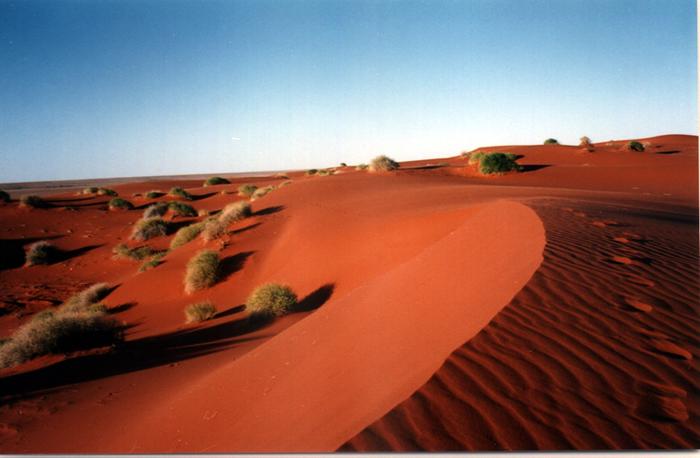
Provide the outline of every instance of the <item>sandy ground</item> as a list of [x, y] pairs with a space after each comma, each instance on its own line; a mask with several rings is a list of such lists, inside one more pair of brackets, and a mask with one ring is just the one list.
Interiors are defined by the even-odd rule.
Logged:
[[[0, 206], [0, 240], [3, 256], [0, 272], [0, 336], [6, 336], [39, 311], [55, 306], [86, 285], [104, 280], [118, 286], [104, 301], [118, 319], [129, 325], [126, 342], [117, 350], [44, 357], [0, 372], [0, 452], [162, 452], [460, 450], [519, 450], [695, 448], [700, 444], [698, 384], [698, 139], [688, 135], [650, 138], [646, 153], [626, 152], [623, 142], [596, 144], [592, 153], [578, 147], [542, 145], [483, 148], [520, 154], [524, 173], [482, 178], [460, 156], [403, 163], [401, 170], [383, 176], [341, 167], [336, 175], [308, 177], [291, 172], [292, 183], [253, 202], [254, 216], [233, 224], [222, 243], [196, 240], [167, 254], [162, 265], [139, 274], [137, 263], [112, 259], [112, 246], [124, 241], [146, 205], [171, 198], [145, 199], [131, 194], [181, 185], [196, 196], [192, 206], [214, 212], [235, 199], [239, 183], [279, 184], [284, 178], [235, 176], [231, 184], [201, 188], [201, 179], [170, 178], [109, 185], [138, 207], [130, 211], [107, 211], [107, 197], [78, 196], [71, 192], [50, 195], [51, 209], [21, 210], [14, 201]], [[255, 286], [270, 281], [288, 283], [300, 296], [303, 310], [265, 325], [252, 325], [246, 318], [245, 299]], [[218, 250], [224, 261], [221, 279], [212, 288], [189, 295], [183, 294], [182, 279], [187, 260], [204, 247]], [[64, 258], [49, 266], [22, 267], [24, 248], [32, 241], [48, 239], [64, 251]], [[184, 324], [183, 307], [208, 298], [221, 310], [216, 319], [200, 324]], [[167, 248], [171, 235], [148, 241], [155, 248]], [[203, 219], [177, 217], [174, 226]]]

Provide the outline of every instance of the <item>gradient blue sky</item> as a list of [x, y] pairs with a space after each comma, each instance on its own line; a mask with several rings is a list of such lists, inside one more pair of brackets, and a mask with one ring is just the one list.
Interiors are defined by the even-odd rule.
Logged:
[[0, 1], [0, 182], [189, 173], [228, 172], [317, 167], [363, 162], [380, 153], [402, 160], [452, 154], [482, 145], [533, 144], [551, 136], [569, 144], [586, 134], [595, 141], [670, 133], [697, 134], [697, 50], [695, 1], [597, 0], [325, 1], [8, 1]]

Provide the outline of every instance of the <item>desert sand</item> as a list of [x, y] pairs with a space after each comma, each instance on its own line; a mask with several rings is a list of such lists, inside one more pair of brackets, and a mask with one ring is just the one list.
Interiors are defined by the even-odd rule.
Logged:
[[[137, 208], [123, 211], [107, 210], [108, 196], [82, 195], [44, 183], [49, 209], [19, 209], [16, 200], [0, 205], [0, 338], [5, 338], [40, 311], [55, 307], [93, 282], [107, 282], [116, 287], [104, 300], [110, 314], [126, 325], [125, 342], [115, 348], [46, 356], [0, 371], [0, 453], [110, 453], [233, 452], [672, 449], [700, 447], [698, 356], [698, 137], [669, 135], [649, 138], [646, 152], [627, 151], [624, 140], [596, 143], [592, 152], [578, 146], [546, 145], [487, 147], [478, 151], [506, 151], [520, 156], [523, 172], [483, 177], [460, 155], [401, 163], [401, 169], [380, 175], [344, 166], [328, 177], [289, 172], [290, 183], [252, 202], [253, 216], [232, 224], [224, 238], [206, 243], [199, 238], [168, 253], [159, 266], [140, 273], [136, 262], [113, 258], [112, 247], [127, 240], [144, 207], [173, 197], [144, 198], [145, 191], [181, 186], [193, 195], [192, 206], [212, 213], [237, 200], [239, 184], [278, 185], [288, 179], [274, 176], [230, 176], [231, 184], [203, 187], [201, 177], [178, 177], [108, 184]], [[290, 285], [300, 297], [300, 310], [268, 323], [250, 322], [244, 301], [257, 285], [273, 281]], [[204, 248], [216, 249], [223, 261], [219, 279], [212, 287], [186, 295], [181, 281], [189, 258]], [[26, 246], [47, 239], [63, 251], [62, 259], [47, 266], [23, 267]], [[184, 307], [208, 299], [220, 310], [213, 320], [185, 324]], [[146, 242], [154, 249], [167, 249], [173, 232]], [[175, 228], [205, 217], [170, 217]]]

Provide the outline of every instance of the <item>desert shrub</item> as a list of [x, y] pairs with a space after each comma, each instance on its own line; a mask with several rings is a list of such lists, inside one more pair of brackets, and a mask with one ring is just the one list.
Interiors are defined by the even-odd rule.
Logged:
[[110, 199], [108, 206], [111, 209], [118, 209], [129, 210], [134, 208], [133, 204], [130, 202], [122, 198], [117, 197]]
[[131, 235], [131, 238], [138, 241], [144, 241], [159, 236], [167, 235], [167, 224], [161, 217], [154, 217], [152, 218], [138, 220], [135, 225]]
[[400, 164], [385, 155], [375, 157], [370, 163], [369, 168], [369, 172], [374, 172], [391, 171], [399, 168]]
[[227, 225], [231, 223], [236, 221], [241, 220], [252, 215], [252, 211], [250, 203], [245, 201], [238, 201], [230, 204], [226, 205], [219, 216], [219, 219], [223, 221]]
[[365, 170], [369, 167], [368, 164], [363, 164], [365, 163], [361, 164], [360, 164], [355, 167], [355, 170]]
[[208, 242], [216, 239], [224, 235], [226, 231], [228, 225], [223, 222], [217, 218], [217, 219], [210, 220], [205, 222], [201, 235], [204, 241]]
[[250, 198], [258, 188], [256, 185], [250, 184], [245, 184], [238, 187], [238, 195], [241, 196]]
[[287, 179], [290, 177], [285, 173], [277, 173], [276, 175], [275, 173], [275, 178]]
[[252, 315], [268, 317], [281, 316], [291, 312], [297, 303], [297, 296], [289, 286], [270, 283], [258, 287], [251, 293], [246, 302], [246, 308]]
[[224, 184], [230, 184], [230, 181], [222, 177], [215, 176], [213, 177], [207, 178], [204, 183], [203, 186], [208, 186]]
[[6, 203], [10, 201], [10, 194], [3, 190], [0, 190], [0, 202], [4, 202]]
[[264, 196], [275, 189], [275, 187], [273, 186], [267, 186], [263, 188], [259, 188], [251, 195], [250, 199], [253, 201], [258, 199]]
[[26, 255], [26, 265], [30, 266], [42, 264], [48, 264], [56, 260], [59, 251], [52, 243], [45, 241], [40, 241], [29, 245]]
[[310, 175], [314, 175], [319, 171], [316, 169], [310, 169], [305, 172], [305, 175], [310, 176]]
[[559, 143], [558, 140], [557, 140], [553, 138], [549, 138], [544, 141], [545, 146], [546, 145], [551, 144], [557, 144]]
[[174, 201], [169, 203], [168, 207], [170, 211], [179, 216], [188, 217], [192, 217], [197, 216], [197, 211], [190, 205], [178, 201]]
[[168, 193], [169, 196], [180, 198], [187, 200], [192, 200], [192, 196], [189, 192], [184, 189], [180, 187], [172, 187]]
[[483, 156], [480, 161], [479, 169], [482, 174], [498, 174], [513, 171], [520, 171], [521, 167], [515, 160], [516, 155], [510, 155], [507, 153], [494, 152]]
[[631, 141], [627, 143], [626, 148], [631, 151], [642, 152], [646, 149], [645, 148], [643, 144], [637, 141]]
[[115, 191], [111, 189], [105, 188], [98, 188], [97, 193], [99, 195], [105, 195], [113, 197], [117, 197], [118, 195], [119, 194]]
[[93, 305], [97, 303], [103, 299], [111, 292], [112, 288], [108, 283], [97, 283], [72, 296], [68, 299], [59, 307], [59, 311], [66, 312], [80, 312], [88, 310]]
[[342, 167], [347, 167], [347, 163], [343, 162], [341, 162], [340, 165]]
[[592, 143], [589, 137], [585, 136], [583, 136], [580, 138], [580, 142], [579, 146], [584, 147], [588, 147], [592, 146]]
[[278, 187], [284, 187], [289, 185], [292, 184], [292, 181], [288, 180], [289, 181], [285, 181], [281, 183], [280, 183]]
[[0, 367], [8, 367], [16, 365], [46, 354], [61, 354], [76, 351], [113, 345], [123, 340], [123, 333], [121, 328], [115, 320], [111, 318], [103, 311], [93, 309], [78, 312], [63, 310], [48, 314], [43, 314], [40, 319], [33, 319], [20, 327], [11, 337], [5, 345], [0, 346]]
[[169, 208], [169, 204], [165, 202], [159, 202], [149, 206], [144, 210], [142, 217], [144, 219], [148, 219], [156, 217], [162, 217], [167, 212]]
[[81, 192], [81, 194], [95, 194], [98, 192], [99, 188], [97, 187], [85, 187]]
[[317, 175], [322, 176], [327, 176], [331, 175], [335, 173], [335, 170], [331, 169], [323, 169], [318, 171]]
[[163, 263], [162, 258], [168, 253], [165, 251], [154, 254], [150, 260], [144, 262], [139, 268], [139, 272], [143, 272], [150, 269], [154, 268]]
[[165, 194], [161, 191], [157, 190], [152, 190], [145, 193], [145, 197], [148, 199], [153, 199], [158, 198], [164, 195]]
[[125, 259], [142, 260], [152, 255], [157, 252], [150, 247], [145, 245], [133, 248], [129, 248], [127, 245], [122, 243], [115, 246], [112, 251], [115, 257]]
[[186, 307], [184, 311], [187, 323], [200, 322], [208, 320], [212, 318], [216, 315], [217, 311], [216, 307], [210, 302], [203, 302], [199, 303], [191, 304]]
[[177, 248], [193, 240], [201, 233], [204, 228], [205, 224], [202, 222], [198, 223], [195, 223], [179, 229], [175, 234], [170, 244], [170, 248], [173, 249]]
[[187, 265], [184, 281], [185, 288], [185, 292], [189, 294], [195, 291], [209, 287], [215, 283], [217, 279], [219, 264], [219, 257], [216, 252], [208, 250], [203, 250], [190, 259]]
[[471, 165], [475, 164], [480, 163], [481, 160], [486, 153], [482, 152], [473, 152], [469, 154], [468, 160], [468, 164]]
[[40, 197], [35, 195], [23, 195], [20, 199], [20, 204], [19, 202], [20, 207], [29, 208], [44, 208], [49, 205]]

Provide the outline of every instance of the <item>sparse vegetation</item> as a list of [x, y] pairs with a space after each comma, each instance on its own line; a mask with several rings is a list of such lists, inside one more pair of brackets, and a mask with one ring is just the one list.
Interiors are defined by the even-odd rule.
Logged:
[[469, 154], [468, 160], [468, 164], [471, 165], [475, 164], [480, 163], [481, 160], [486, 153], [478, 151]]
[[0, 190], [0, 202], [2, 202], [6, 203], [10, 201], [10, 194], [3, 190]]
[[144, 241], [159, 236], [167, 235], [167, 224], [161, 217], [152, 217], [154, 218], [143, 219], [139, 220], [135, 225], [132, 233], [131, 238], [138, 241]]
[[155, 199], [160, 197], [164, 195], [164, 194], [162, 191], [158, 190], [151, 190], [146, 193], [145, 196], [148, 199]]
[[54, 245], [47, 241], [39, 241], [28, 246], [25, 266], [45, 265], [55, 261], [59, 252], [59, 251]]
[[95, 194], [98, 192], [99, 188], [97, 187], [85, 187], [81, 192], [81, 194], [86, 194], [84, 195], [91, 194]]
[[216, 307], [212, 303], [207, 301], [188, 305], [184, 310], [187, 323], [200, 322], [208, 320], [212, 318], [216, 315], [217, 311]]
[[109, 201], [108, 206], [110, 209], [114, 209], [129, 210], [133, 209], [134, 207], [132, 203], [122, 198], [118, 197], [114, 197]]
[[19, 206], [25, 208], [46, 208], [49, 204], [40, 197], [36, 195], [21, 195]]
[[218, 217], [210, 219], [204, 222], [204, 227], [201, 234], [203, 239], [207, 242], [221, 237], [226, 232], [226, 228], [233, 222], [246, 218], [252, 214], [250, 203], [242, 200], [226, 205]]
[[341, 162], [340, 165], [342, 167], [347, 167], [347, 163], [343, 162]]
[[511, 171], [519, 171], [523, 168], [515, 161], [515, 155], [511, 153], [505, 153], [495, 152], [482, 156], [479, 165], [479, 169], [481, 173], [486, 175], [491, 174], [499, 174]]
[[238, 195], [241, 196], [250, 198], [258, 188], [256, 185], [250, 184], [245, 184], [238, 187]]
[[226, 231], [228, 225], [216, 217], [215, 219], [207, 220], [204, 224], [203, 230], [201, 232], [201, 236], [204, 241], [208, 242], [216, 239], [224, 235]]
[[285, 181], [279, 184], [279, 187], [284, 187], [289, 185], [292, 184], [292, 181], [288, 180], [289, 181]]
[[165, 251], [156, 254], [149, 260], [144, 262], [139, 268], [139, 272], [143, 272], [150, 269], [154, 268], [163, 263], [162, 258], [168, 253]]
[[199, 223], [195, 223], [182, 228], [177, 231], [170, 244], [170, 248], [173, 249], [177, 248], [195, 239], [202, 231], [204, 229], [205, 223], [201, 222]]
[[144, 210], [142, 217], [144, 219], [148, 219], [156, 217], [162, 217], [167, 212], [169, 208], [169, 204], [164, 202], [159, 202], [149, 206]]
[[184, 189], [180, 187], [175, 187], [171, 188], [168, 194], [169, 195], [173, 197], [181, 198], [187, 200], [192, 200], [192, 196], [189, 192]]
[[400, 164], [392, 159], [384, 155], [375, 157], [370, 163], [369, 168], [369, 172], [382, 172], [391, 171], [399, 168]]
[[189, 217], [193, 217], [197, 216], [197, 211], [190, 205], [178, 201], [174, 201], [169, 203], [168, 207], [171, 212], [178, 216]]
[[146, 245], [133, 248], [129, 248], [127, 245], [122, 243], [115, 246], [112, 251], [115, 257], [123, 259], [139, 260], [143, 260], [156, 253], [152, 248]]
[[362, 171], [360, 170], [365, 170], [369, 167], [368, 164], [365, 164], [364, 163], [357, 165], [355, 168], [355, 170]]
[[230, 184], [230, 181], [222, 177], [216, 176], [209, 178], [205, 180], [203, 186], [209, 186], [225, 184]]
[[637, 141], [631, 141], [626, 144], [626, 148], [631, 151], [642, 152], [646, 149], [645, 148], [643, 144]]
[[254, 193], [253, 193], [250, 198], [252, 202], [253, 201], [258, 199], [264, 196], [275, 189], [275, 187], [273, 186], [265, 186], [267, 187], [256, 189]]
[[297, 303], [297, 296], [290, 287], [284, 285], [269, 283], [256, 288], [248, 298], [246, 302], [246, 308], [252, 316], [267, 318], [281, 316], [291, 312]]
[[318, 171], [317, 175], [322, 176], [327, 176], [335, 174], [335, 170], [333, 169], [323, 169]]
[[558, 140], [557, 140], [553, 138], [549, 138], [544, 141], [545, 146], [546, 145], [555, 144], [559, 144]]
[[305, 174], [305, 175], [309, 176], [314, 175], [319, 171], [316, 169], [310, 169], [306, 171]]
[[82, 312], [94, 307], [92, 307], [107, 296], [112, 291], [112, 287], [106, 283], [97, 283], [72, 296], [60, 306], [59, 310], [63, 312]]
[[105, 188], [98, 188], [97, 193], [99, 195], [105, 195], [113, 197], [117, 197], [118, 195], [119, 194], [115, 191], [111, 189]]
[[585, 136], [583, 136], [580, 138], [580, 142], [579, 146], [588, 148], [592, 146], [592, 143], [589, 137]]
[[47, 311], [39, 313], [30, 321], [21, 326], [4, 345], [0, 346], [0, 367], [5, 368], [20, 364], [37, 357], [48, 354], [60, 354], [113, 345], [123, 340], [123, 334], [121, 326], [104, 312], [104, 307], [94, 306], [81, 311], [76, 311], [62, 308], [56, 311]]
[[218, 273], [219, 263], [219, 257], [216, 252], [208, 250], [203, 250], [196, 254], [188, 263], [184, 280], [185, 292], [189, 294], [197, 290], [203, 289], [211, 286], [216, 282]]

